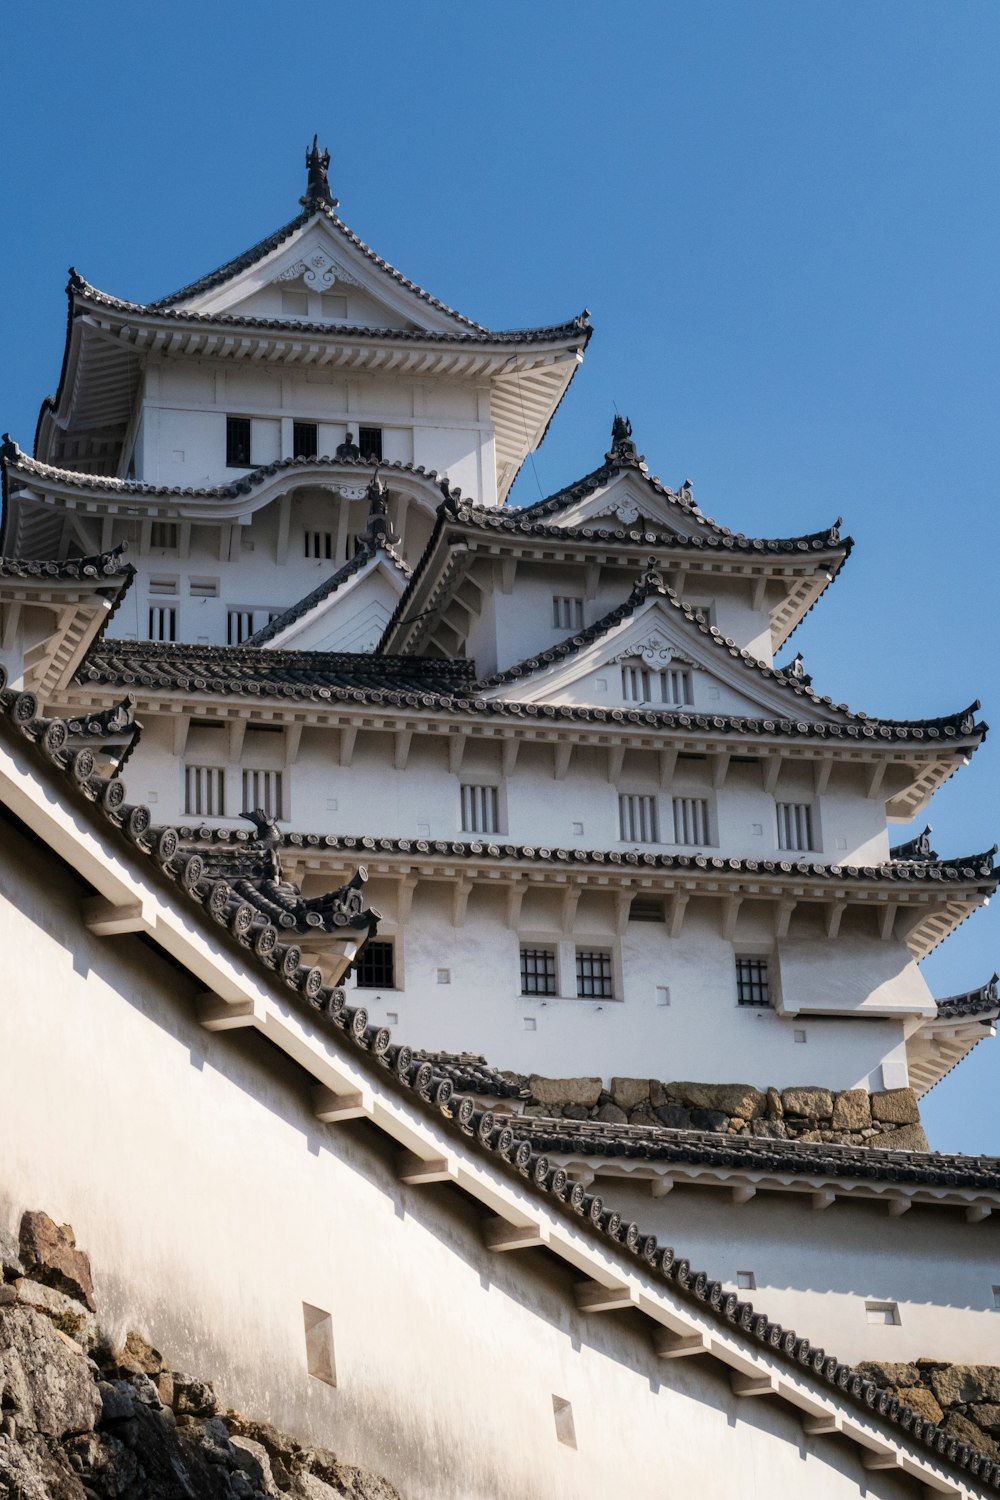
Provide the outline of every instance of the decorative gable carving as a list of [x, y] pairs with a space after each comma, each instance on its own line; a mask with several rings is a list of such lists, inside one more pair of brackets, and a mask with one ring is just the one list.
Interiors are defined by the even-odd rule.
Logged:
[[590, 513], [594, 518], [605, 516], [614, 516], [626, 527], [633, 525], [642, 513], [642, 500], [638, 493], [629, 486], [616, 491], [606, 503], [597, 505]]
[[271, 281], [284, 282], [302, 279], [309, 288], [316, 291], [328, 291], [338, 282], [347, 285], [360, 286], [359, 280], [340, 263], [322, 249], [315, 249], [306, 256], [277, 272]]
[[652, 667], [663, 668], [669, 665], [681, 666], [690, 668], [696, 665], [689, 656], [682, 654], [672, 642], [658, 629], [655, 629], [644, 638], [630, 644], [608, 660], [609, 664], [618, 664], [627, 660], [640, 659]]

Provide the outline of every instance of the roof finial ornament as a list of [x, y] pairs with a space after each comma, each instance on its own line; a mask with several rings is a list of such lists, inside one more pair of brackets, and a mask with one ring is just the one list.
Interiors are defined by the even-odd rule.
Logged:
[[613, 418], [611, 436], [611, 446], [607, 454], [609, 461], [618, 458], [635, 459], [637, 455], [636, 447], [632, 439], [632, 426], [630, 420], [616, 412]]
[[369, 502], [369, 514], [360, 540], [373, 550], [386, 544], [394, 544], [399, 542], [400, 538], [393, 528], [389, 519], [387, 505], [388, 488], [381, 482], [377, 468], [365, 491]]
[[318, 136], [315, 134], [311, 149], [307, 149], [305, 159], [308, 175], [306, 192], [299, 200], [304, 208], [313, 209], [322, 207], [337, 208], [338, 200], [332, 196], [328, 176], [328, 170], [330, 163], [330, 153], [327, 148], [321, 153], [318, 146]]

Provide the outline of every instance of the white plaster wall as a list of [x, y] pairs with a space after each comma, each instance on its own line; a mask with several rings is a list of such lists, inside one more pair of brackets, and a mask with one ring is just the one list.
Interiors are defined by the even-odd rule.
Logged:
[[[992, 1219], [969, 1225], [961, 1208], [939, 1208], [917, 1204], [901, 1217], [889, 1217], [884, 1204], [841, 1197], [826, 1211], [812, 1210], [810, 1194], [760, 1193], [744, 1206], [733, 1205], [724, 1189], [677, 1187], [663, 1199], [653, 1199], [647, 1183], [601, 1175], [594, 1190], [642, 1223], [651, 1225], [661, 1241], [683, 1247], [679, 1253], [736, 1292], [738, 1271], [753, 1273], [757, 1289], [739, 1293], [786, 1326], [808, 1333], [810, 1339], [845, 1360], [911, 1361], [925, 1356], [962, 1363], [996, 1363], [1000, 1323], [992, 1289], [1000, 1276], [1000, 1227]], [[899, 1325], [869, 1324], [865, 1301], [898, 1303]]]
[[[92, 1257], [100, 1307], [120, 1335], [128, 1325], [141, 1327], [176, 1365], [215, 1379], [221, 1399], [390, 1477], [411, 1500], [547, 1500], [616, 1494], [627, 1462], [629, 1494], [641, 1500], [661, 1500], [666, 1474], [673, 1492], [729, 1500], [736, 1474], [742, 1492], [792, 1497], [902, 1496], [910, 1492], [892, 1475], [864, 1473], [853, 1450], [824, 1438], [806, 1439], [794, 1417], [776, 1402], [741, 1403], [713, 1366], [686, 1361], [662, 1365], [629, 1320], [584, 1318], [572, 1309], [571, 1276], [543, 1261], [491, 1256], [482, 1247], [475, 1211], [447, 1189], [401, 1188], [380, 1145], [365, 1126], [320, 1127], [309, 1114], [303, 1076], [285, 1059], [244, 1033], [206, 1034], [190, 1018], [195, 987], [136, 939], [93, 940], [79, 925], [80, 889], [6, 827], [0, 873], [0, 933], [6, 953], [32, 956], [12, 966], [0, 1003], [0, 1214], [5, 1229], [29, 1206], [71, 1223]], [[338, 1385], [334, 1390], [305, 1373], [302, 1302], [332, 1315]], [[554, 1440], [552, 1395], [571, 1401], [579, 1448], [574, 1452]]]

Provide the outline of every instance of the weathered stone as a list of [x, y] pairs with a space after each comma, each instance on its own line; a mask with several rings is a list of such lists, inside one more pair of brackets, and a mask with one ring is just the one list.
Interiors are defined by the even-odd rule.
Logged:
[[980, 1427], [993, 1437], [1000, 1437], [1000, 1405], [993, 1403], [971, 1405], [968, 1409], [966, 1414]]
[[813, 1119], [828, 1119], [832, 1117], [833, 1105], [833, 1098], [830, 1090], [816, 1086], [801, 1086], [782, 1090], [781, 1097], [785, 1115], [798, 1115]]
[[943, 1423], [944, 1429], [957, 1439], [967, 1443], [994, 1458], [1000, 1458], [1000, 1447], [992, 1438], [960, 1412], [954, 1411], [948, 1414]]
[[270, 1458], [266, 1449], [262, 1444], [247, 1436], [233, 1432], [230, 1439], [236, 1454], [235, 1464], [249, 1477], [254, 1489], [260, 1490], [266, 1497], [279, 1497], [283, 1494], [276, 1484], [272, 1472]]
[[72, 1228], [68, 1225], [59, 1226], [44, 1212], [28, 1211], [22, 1217], [20, 1228], [20, 1256], [27, 1276], [80, 1301], [92, 1312], [96, 1311], [89, 1256], [77, 1248]]
[[538, 1075], [530, 1075], [529, 1084], [533, 1100], [540, 1104], [564, 1104], [569, 1103], [585, 1105], [590, 1107], [596, 1104], [602, 1091], [602, 1082], [600, 1078], [582, 1077], [559, 1079], [546, 1078]]
[[210, 1383], [201, 1381], [174, 1371], [173, 1382], [173, 1409], [178, 1416], [185, 1415], [202, 1417], [213, 1416], [217, 1409], [217, 1402], [214, 1391]]
[[651, 1107], [655, 1109], [667, 1103], [667, 1096], [663, 1085], [659, 1080], [651, 1079], [649, 1082], [649, 1099]]
[[62, 1452], [39, 1433], [19, 1430], [16, 1442], [12, 1437], [0, 1435], [0, 1495], [16, 1500], [91, 1500], [79, 1478], [73, 1471]]
[[561, 1113], [563, 1118], [578, 1120], [585, 1120], [591, 1117], [590, 1110], [584, 1105], [570, 1103], [562, 1106]]
[[163, 1368], [163, 1356], [140, 1334], [134, 1330], [128, 1332], [125, 1342], [117, 1357], [117, 1361], [120, 1369], [130, 1373], [141, 1373], [151, 1376], [158, 1375]]
[[24, 1275], [24, 1268], [19, 1255], [17, 1245], [13, 1236], [4, 1229], [0, 1229], [0, 1282], [13, 1279]]
[[633, 1110], [628, 1114], [628, 1123], [649, 1126], [659, 1123], [655, 1113], [648, 1102], [644, 1100]]
[[871, 1109], [868, 1092], [863, 1089], [852, 1089], [840, 1092], [834, 1098], [832, 1114], [832, 1124], [834, 1129], [856, 1131], [871, 1126]]
[[704, 1108], [693, 1108], [691, 1112], [691, 1125], [693, 1129], [716, 1133], [724, 1131], [728, 1125], [728, 1116], [720, 1110]]
[[172, 1409], [174, 1401], [174, 1377], [172, 1372], [165, 1370], [153, 1377], [161, 1403], [166, 1407]]
[[930, 1383], [939, 1402], [944, 1407], [974, 1403], [989, 1403], [1000, 1402], [1000, 1368], [986, 1365], [964, 1365], [954, 1364], [931, 1370]]
[[775, 1088], [768, 1086], [766, 1093], [766, 1111], [769, 1118], [783, 1119], [784, 1111], [780, 1093]]
[[871, 1381], [881, 1389], [896, 1389], [903, 1386], [910, 1387], [920, 1384], [920, 1373], [915, 1364], [875, 1361], [862, 1361], [857, 1365], [858, 1372], [865, 1378]]
[[627, 1112], [636, 1107], [641, 1102], [649, 1098], [650, 1090], [650, 1079], [611, 1077], [611, 1099], [614, 1105]]
[[729, 1116], [736, 1115], [746, 1120], [762, 1115], [764, 1111], [765, 1099], [761, 1091], [750, 1085], [740, 1083], [720, 1084], [684, 1082], [671, 1082], [668, 1091], [687, 1107], [717, 1111]]
[[883, 1122], [904, 1125], [919, 1124], [919, 1112], [914, 1091], [910, 1088], [900, 1088], [871, 1094], [871, 1112], [873, 1120]]
[[903, 1126], [875, 1137], [872, 1144], [877, 1143], [879, 1149], [896, 1150], [929, 1151], [929, 1145], [922, 1125]]
[[783, 1139], [788, 1135], [783, 1119], [772, 1119], [758, 1118], [750, 1122], [749, 1132], [752, 1136], [760, 1138]]
[[677, 1105], [665, 1104], [656, 1108], [654, 1112], [659, 1122], [668, 1128], [681, 1129], [691, 1129], [691, 1112]]
[[102, 1337], [98, 1318], [79, 1301], [65, 1293], [24, 1277], [16, 1285], [16, 1299], [20, 1305], [29, 1306], [48, 1317], [59, 1330], [73, 1338], [89, 1353], [97, 1348]]
[[85, 1358], [70, 1349], [47, 1318], [30, 1308], [18, 1306], [0, 1311], [0, 1405], [14, 1412], [19, 1423], [56, 1438], [93, 1429], [101, 1411], [101, 1399]]
[[944, 1414], [940, 1405], [931, 1392], [921, 1385], [907, 1385], [898, 1387], [893, 1392], [919, 1416], [937, 1425], [941, 1424]]
[[625, 1110], [613, 1103], [602, 1105], [594, 1117], [599, 1121], [606, 1123], [625, 1124], [629, 1121]]
[[129, 1420], [134, 1416], [136, 1401], [136, 1393], [127, 1380], [119, 1380], [111, 1382], [99, 1381], [98, 1388], [102, 1403], [101, 1424], [104, 1425]]

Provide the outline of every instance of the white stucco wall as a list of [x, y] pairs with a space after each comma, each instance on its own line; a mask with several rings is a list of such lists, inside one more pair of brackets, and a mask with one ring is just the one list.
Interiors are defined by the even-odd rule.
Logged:
[[[777, 1401], [740, 1402], [711, 1361], [657, 1362], [642, 1329], [619, 1317], [586, 1318], [572, 1310], [570, 1275], [544, 1258], [498, 1257], [483, 1250], [476, 1212], [449, 1189], [400, 1188], [380, 1140], [365, 1125], [322, 1127], [309, 1114], [303, 1076], [283, 1056], [243, 1033], [204, 1033], [191, 1018], [196, 988], [148, 945], [132, 938], [92, 939], [79, 925], [81, 888], [7, 825], [0, 851], [0, 937], [13, 961], [0, 1003], [0, 1219], [10, 1229], [27, 1206], [71, 1223], [92, 1257], [100, 1306], [120, 1336], [128, 1324], [142, 1328], [176, 1365], [215, 1379], [221, 1400], [335, 1449], [341, 1457], [387, 1474], [411, 1500], [547, 1500], [615, 1494], [627, 1469], [629, 1494], [641, 1500], [661, 1500], [666, 1474], [673, 1492], [729, 1500], [737, 1474], [741, 1492], [783, 1497], [903, 1497], [910, 1485], [884, 1472], [863, 1472], [856, 1450], [836, 1440], [806, 1438], [794, 1416]], [[302, 1302], [331, 1313], [338, 1387], [311, 1379], [305, 1369]], [[572, 1402], [577, 1450], [555, 1441], [552, 1395]]]

